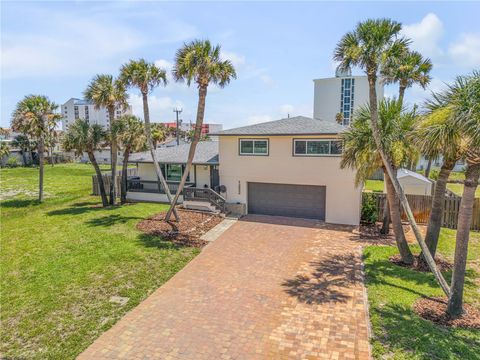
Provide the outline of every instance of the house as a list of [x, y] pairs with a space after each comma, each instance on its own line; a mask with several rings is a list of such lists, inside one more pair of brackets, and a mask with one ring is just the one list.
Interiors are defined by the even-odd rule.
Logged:
[[[397, 178], [405, 194], [418, 195], [432, 195], [432, 189], [433, 181], [420, 174], [409, 170], [401, 168], [397, 172]], [[384, 185], [384, 193], [386, 193], [386, 185]]]
[[[198, 144], [193, 167], [188, 180], [189, 194], [195, 189], [204, 189], [210, 193], [219, 195], [226, 203], [226, 207], [242, 213], [274, 215], [317, 219], [332, 223], [357, 225], [360, 219], [361, 187], [356, 187], [354, 182], [355, 172], [349, 169], [340, 169], [341, 153], [341, 143], [338, 139], [339, 133], [345, 128], [337, 123], [300, 116], [222, 131], [215, 134], [219, 137], [219, 141], [206, 141]], [[153, 163], [149, 152], [133, 154], [129, 162], [137, 164], [139, 179], [129, 180], [127, 199], [137, 201], [167, 201], [165, 194], [158, 191]], [[176, 147], [157, 149], [158, 161], [173, 193], [184, 170], [190, 144], [184, 144]]]

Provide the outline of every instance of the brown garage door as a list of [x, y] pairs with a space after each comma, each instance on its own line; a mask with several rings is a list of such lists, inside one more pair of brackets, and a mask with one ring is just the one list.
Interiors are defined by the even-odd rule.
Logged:
[[251, 214], [260, 214], [306, 218], [325, 220], [325, 209], [326, 187], [322, 186], [282, 184], [264, 183], [258, 183], [248, 182], [248, 212]]

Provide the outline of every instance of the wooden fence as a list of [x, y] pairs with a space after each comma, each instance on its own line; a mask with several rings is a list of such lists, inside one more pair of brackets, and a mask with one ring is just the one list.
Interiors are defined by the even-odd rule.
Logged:
[[[109, 192], [111, 179], [111, 173], [102, 173], [103, 183], [104, 181], [105, 190], [108, 196]], [[95, 195], [99, 196], [100, 194], [99, 186], [97, 176], [93, 174], [92, 179], [92, 194]], [[121, 170], [117, 172], [116, 181], [116, 194], [120, 197], [121, 181]], [[138, 175], [138, 173], [137, 168], [128, 168], [127, 171], [127, 176], [134, 176]]]
[[[431, 209], [432, 201], [432, 196], [418, 195], [407, 195], [406, 196], [417, 223], [427, 225]], [[442, 227], [445, 227], [453, 229], [457, 229], [457, 220], [461, 201], [461, 197], [451, 196], [453, 197], [446, 197], [444, 201], [444, 208], [442, 218]], [[475, 198], [473, 209], [473, 214], [472, 219], [471, 230], [480, 230], [480, 198]], [[385, 199], [386, 199], [386, 195], [382, 193], [369, 193], [374, 195], [376, 202], [378, 219], [382, 219]], [[404, 210], [402, 212], [402, 219], [407, 220]], [[364, 192], [363, 201], [365, 201], [365, 193]]]

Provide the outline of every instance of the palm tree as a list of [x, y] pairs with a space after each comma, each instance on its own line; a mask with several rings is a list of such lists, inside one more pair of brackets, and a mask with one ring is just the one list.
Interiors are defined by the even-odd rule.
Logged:
[[131, 115], [124, 115], [117, 120], [114, 125], [114, 131], [116, 135], [118, 143], [120, 144], [123, 150], [123, 158], [121, 184], [121, 194], [120, 198], [123, 205], [126, 201], [127, 181], [127, 172], [129, 156], [131, 152], [145, 151], [146, 147], [146, 140], [144, 127], [142, 122], [138, 117]]
[[76, 119], [69, 127], [63, 138], [63, 146], [66, 151], [74, 151], [76, 155], [81, 155], [86, 152], [94, 168], [99, 185], [103, 208], [109, 205], [101, 171], [94, 155], [94, 151], [99, 149], [105, 141], [107, 137], [106, 132], [101, 125], [95, 124], [90, 125], [88, 121], [83, 119]]
[[344, 35], [337, 45], [334, 54], [334, 60], [339, 61], [341, 68], [346, 69], [352, 66], [359, 66], [366, 72], [369, 85], [369, 99], [371, 114], [371, 121], [372, 135], [374, 139], [383, 164], [403, 207], [416, 238], [425, 256], [428, 265], [444, 292], [448, 295], [450, 291], [449, 286], [438, 269], [419, 230], [406, 197], [395, 175], [392, 165], [392, 161], [383, 149], [378, 123], [378, 104], [376, 87], [379, 71], [387, 59], [400, 56], [410, 41], [400, 37], [401, 24], [389, 19], [369, 19], [358, 24], [354, 30]]
[[[27, 136], [23, 134], [19, 134], [14, 138], [12, 142], [12, 146], [20, 149], [22, 156], [24, 165], [27, 165], [28, 161], [26, 155], [28, 151], [30, 154], [34, 147], [32, 143]], [[32, 159], [34, 158], [30, 155]]]
[[449, 96], [452, 100], [451, 103], [456, 114], [455, 119], [456, 123], [462, 130], [464, 134], [469, 140], [469, 145], [466, 156], [467, 166], [465, 176], [464, 187], [458, 217], [454, 263], [451, 285], [451, 291], [447, 307], [447, 314], [454, 319], [463, 313], [463, 290], [464, 286], [469, 237], [473, 211], [473, 207], [475, 192], [479, 182], [480, 172], [480, 71], [476, 70], [470, 75], [457, 77], [455, 83], [449, 87]]
[[[383, 169], [385, 176], [388, 202], [394, 205], [389, 207], [397, 245], [402, 261], [406, 264], [412, 264], [414, 259], [405, 237], [402, 224], [400, 204], [384, 166], [372, 136], [370, 124], [371, 115], [369, 106], [362, 106], [355, 114], [353, 123], [341, 136], [344, 143], [341, 165], [342, 168], [349, 167], [357, 170], [356, 181], [357, 185], [373, 174], [379, 167]], [[395, 173], [400, 166], [409, 161], [415, 150], [407, 137], [412, 129], [415, 118], [415, 111], [403, 111], [400, 101], [394, 100], [383, 100], [379, 105], [379, 126], [384, 149], [392, 160], [392, 167]]]
[[[122, 66], [120, 72], [120, 80], [128, 87], [135, 87], [139, 89], [142, 95], [143, 107], [145, 126], [145, 132], [148, 144], [151, 154], [158, 181], [159, 192], [164, 189], [170, 204], [172, 201], [172, 197], [167, 183], [161, 171], [159, 163], [157, 159], [156, 150], [152, 139], [150, 118], [149, 114], [148, 95], [154, 88], [160, 85], [166, 85], [167, 82], [165, 70], [159, 68], [153, 63], [148, 62], [143, 59], [138, 60], [131, 60]], [[178, 216], [175, 210], [175, 216], [178, 220]]]
[[151, 125], [151, 135], [153, 144], [155, 149], [157, 148], [158, 143], [162, 143], [166, 140], [167, 134], [166, 129], [164, 125], [159, 123], [154, 123], [152, 124]]
[[195, 153], [196, 146], [200, 138], [205, 110], [205, 103], [209, 84], [212, 83], [222, 88], [228, 84], [231, 80], [236, 78], [236, 72], [231, 62], [220, 58], [220, 45], [212, 46], [209, 40], [195, 40], [185, 45], [176, 52], [175, 63], [173, 70], [173, 75], [176, 81], [186, 82], [189, 87], [194, 81], [198, 88], [199, 96], [194, 136], [190, 146], [187, 163], [174, 199], [167, 214], [165, 219], [168, 221], [182, 191], [191, 167]]
[[[115, 121], [115, 111], [118, 107], [125, 109], [128, 105], [127, 101], [128, 97], [124, 86], [122, 82], [114, 79], [112, 75], [103, 75], [96, 75], [91, 81], [84, 92], [84, 97], [88, 100], [94, 103], [97, 109], [104, 107], [107, 109], [110, 122], [110, 129], [111, 129]], [[116, 182], [117, 146], [115, 137], [110, 130], [111, 167], [110, 198], [110, 205], [115, 205], [116, 197], [116, 190], [115, 186]]]
[[[432, 206], [429, 218], [425, 240], [432, 256], [435, 257], [441, 225], [444, 201], [448, 178], [456, 163], [463, 155], [467, 145], [460, 128], [455, 122], [453, 109], [446, 95], [438, 94], [433, 94], [433, 98], [425, 104], [426, 112], [412, 134], [412, 141], [418, 146], [420, 151], [429, 159], [443, 157], [443, 162], [435, 186], [434, 194], [432, 200]], [[420, 257], [424, 262], [423, 253]]]
[[[385, 84], [399, 83], [399, 94], [398, 99], [401, 105], [403, 104], [404, 96], [406, 89], [418, 83], [424, 90], [431, 80], [431, 78], [429, 74], [432, 68], [432, 64], [429, 58], [424, 59], [421, 54], [415, 51], [411, 51], [406, 47], [400, 54], [399, 56], [393, 56], [386, 59], [386, 61], [381, 70], [382, 80]], [[388, 234], [389, 230], [389, 202], [385, 200], [384, 217], [381, 233]], [[413, 169], [416, 162], [412, 160], [412, 164], [408, 168]]]
[[43, 201], [44, 164], [45, 139], [48, 135], [50, 128], [55, 126], [55, 123], [60, 119], [60, 115], [54, 112], [59, 106], [52, 102], [46, 96], [40, 95], [28, 95], [18, 103], [14, 111], [12, 119], [12, 129], [37, 140], [38, 145], [39, 167], [39, 202]]
[[432, 68], [432, 62], [429, 58], [424, 59], [420, 53], [406, 49], [400, 53], [400, 56], [388, 58], [381, 71], [382, 78], [385, 84], [399, 83], [399, 95], [398, 99], [402, 105], [406, 89], [416, 84], [420, 85], [424, 90], [431, 80], [431, 78], [429, 74]]

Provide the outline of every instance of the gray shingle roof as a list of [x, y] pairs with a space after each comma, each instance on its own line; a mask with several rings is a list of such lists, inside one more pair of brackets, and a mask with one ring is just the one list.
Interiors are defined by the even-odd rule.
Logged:
[[[181, 144], [177, 146], [156, 149], [157, 158], [160, 163], [186, 163], [188, 158], [188, 153], [191, 145], [189, 144]], [[205, 164], [218, 165], [218, 141], [204, 141], [197, 144], [193, 164]], [[153, 162], [150, 151], [144, 152], [131, 154], [128, 161], [134, 163], [141, 162], [146, 163]]]
[[309, 135], [332, 134], [337, 134], [345, 130], [345, 127], [335, 122], [309, 118], [302, 116], [298, 116], [296, 117], [286, 118], [274, 121], [266, 122], [222, 131], [211, 135], [228, 136], [261, 135], [267, 136], [286, 135]]

